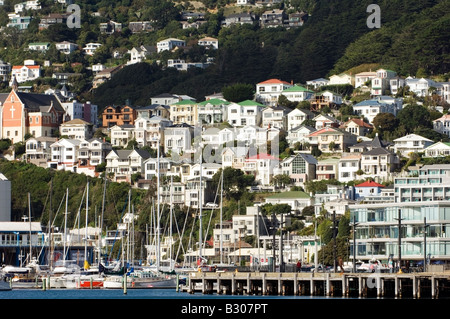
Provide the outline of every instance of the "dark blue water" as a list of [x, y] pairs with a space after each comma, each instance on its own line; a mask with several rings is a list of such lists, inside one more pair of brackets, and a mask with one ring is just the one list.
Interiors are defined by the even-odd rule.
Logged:
[[205, 294], [199, 293], [193, 294], [189, 294], [185, 292], [178, 292], [174, 289], [128, 289], [126, 293], [121, 289], [52, 289], [48, 290], [34, 289], [14, 289], [10, 291], [0, 291], [0, 299], [249, 299], [247, 300], [255, 299], [326, 299], [329, 297], [291, 296], [254, 296]]
[[170, 319], [191, 318], [242, 318], [246, 319], [255, 318], [271, 318], [283, 319], [299, 313], [304, 314], [306, 310], [320, 313], [320, 317], [324, 315], [335, 316], [336, 312], [344, 314], [348, 313], [349, 309], [365, 309], [373, 315], [389, 314], [391, 317], [398, 313], [404, 316], [408, 314], [414, 315], [419, 310], [429, 307], [443, 310], [448, 308], [448, 301], [443, 303], [432, 300], [425, 304], [423, 300], [408, 300], [390, 299], [386, 305], [386, 300], [361, 298], [346, 298], [311, 296], [255, 296], [204, 294], [200, 293], [190, 294], [183, 292], [178, 292], [174, 289], [128, 289], [126, 293], [120, 289], [52, 289], [48, 290], [34, 289], [14, 289], [10, 291], [0, 291], [0, 306], [4, 309], [13, 309], [22, 315], [50, 314], [81, 315], [97, 315], [103, 317], [115, 317], [127, 314], [136, 317], [145, 317], [164, 314], [164, 318]]

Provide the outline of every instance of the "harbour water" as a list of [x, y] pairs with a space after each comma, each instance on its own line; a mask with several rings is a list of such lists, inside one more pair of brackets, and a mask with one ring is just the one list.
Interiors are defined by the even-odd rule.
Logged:
[[36, 314], [37, 309], [47, 309], [53, 313], [71, 312], [103, 315], [101, 317], [118, 316], [124, 308], [134, 316], [139, 315], [147, 316], [151, 314], [162, 312], [164, 318], [199, 318], [203, 317], [214, 318], [278, 318], [290, 316], [295, 312], [306, 314], [305, 310], [319, 311], [321, 315], [333, 315], [337, 312], [360, 307], [366, 311], [375, 310], [384, 312], [392, 315], [401, 310], [401, 315], [414, 314], [419, 308], [428, 307], [438, 311], [448, 307], [449, 301], [409, 299], [350, 298], [319, 296], [280, 296], [275, 295], [261, 296], [243, 295], [191, 294], [184, 292], [178, 292], [174, 289], [128, 289], [125, 294], [121, 289], [53, 289], [49, 290], [33, 289], [13, 289], [9, 291], [0, 291], [0, 306], [20, 310], [21, 314]]

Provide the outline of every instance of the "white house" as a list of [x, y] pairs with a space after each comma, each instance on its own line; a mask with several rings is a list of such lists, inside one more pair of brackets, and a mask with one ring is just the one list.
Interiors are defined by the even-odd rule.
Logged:
[[220, 99], [211, 99], [198, 103], [198, 123], [212, 124], [216, 123], [220, 123], [227, 120], [227, 116], [228, 114], [227, 109], [230, 102]]
[[78, 163], [78, 151], [81, 141], [74, 139], [60, 139], [51, 145], [51, 157], [48, 163], [48, 167], [53, 168], [60, 170], [67, 170], [71, 171], [76, 172], [76, 168]]
[[93, 126], [92, 124], [81, 119], [75, 119], [62, 123], [60, 126], [60, 135], [65, 136], [70, 139], [79, 139], [77, 140], [86, 139], [90, 139], [93, 134]]
[[101, 47], [102, 44], [100, 43], [87, 43], [85, 47], [82, 48], [83, 52], [88, 55], [90, 55], [92, 56], [99, 47]]
[[290, 131], [297, 127], [301, 126], [304, 121], [310, 119], [314, 118], [314, 114], [308, 110], [296, 108], [288, 113], [287, 116], [287, 125], [286, 130]]
[[368, 71], [370, 72], [361, 72], [357, 74], [355, 74], [355, 88], [363, 87], [367, 86], [366, 83], [371, 82], [371, 80], [377, 76], [377, 74], [376, 72], [372, 72]]
[[47, 167], [47, 163], [51, 158], [51, 145], [57, 141], [57, 138], [53, 137], [46, 137], [43, 136], [39, 137], [32, 137], [26, 140], [25, 150], [26, 152], [25, 156], [27, 161], [41, 167]]
[[370, 133], [373, 129], [373, 125], [365, 122], [361, 119], [355, 118], [351, 118], [346, 122], [341, 125], [340, 128], [352, 134], [359, 136], [364, 136], [368, 133]]
[[238, 128], [236, 136], [237, 141], [239, 141], [247, 145], [248, 146], [252, 145], [256, 145], [257, 146], [266, 144], [268, 141], [267, 132], [267, 128], [262, 128], [258, 126], [252, 125], [247, 125], [241, 128]]
[[357, 171], [361, 168], [361, 153], [344, 153], [339, 160], [338, 175], [337, 180], [340, 182], [349, 182], [361, 178], [357, 175]]
[[323, 86], [325, 86], [329, 84], [329, 80], [324, 78], [319, 78], [317, 79], [306, 81], [306, 85], [309, 87], [312, 87], [313, 89], [317, 89]]
[[24, 2], [18, 3], [14, 5], [14, 9], [15, 13], [19, 13], [28, 10], [39, 10], [41, 9], [41, 5], [39, 0], [30, 0]]
[[111, 150], [106, 157], [106, 172], [109, 176], [113, 176], [113, 180], [117, 182], [125, 181], [126, 182], [131, 182], [131, 176], [134, 174], [142, 174], [144, 171], [144, 163], [146, 159], [150, 158], [150, 154], [146, 151], [137, 149], [131, 150]]
[[28, 50], [34, 51], [38, 51], [43, 52], [47, 51], [50, 46], [50, 43], [48, 42], [34, 42], [28, 44]]
[[223, 149], [222, 154], [222, 166], [223, 168], [230, 167], [237, 169], [241, 169], [244, 167], [244, 163], [246, 158], [248, 154], [248, 148], [246, 147], [241, 147], [237, 146], [239, 147], [227, 147]]
[[396, 77], [397, 76], [396, 72], [389, 70], [383, 69], [379, 69], [376, 71], [377, 75], [377, 76], [372, 79], [371, 82], [371, 95], [376, 96], [380, 96], [386, 94], [389, 89], [390, 91], [390, 80]]
[[391, 113], [395, 115], [402, 109], [401, 101], [397, 99], [393, 100], [383, 99], [382, 97], [378, 97], [373, 99], [362, 101], [354, 105], [353, 104], [353, 109], [356, 114], [364, 116], [369, 122], [369, 123], [373, 123], [373, 120], [377, 114], [382, 113]]
[[32, 19], [32, 17], [30, 16], [21, 16], [18, 14], [12, 13], [8, 13], [9, 23], [7, 23], [7, 27], [14, 27], [20, 30], [24, 30], [27, 29]]
[[11, 70], [11, 64], [9, 63], [5, 63], [4, 61], [0, 60], [0, 81], [8, 81], [10, 76]]
[[164, 132], [164, 150], [166, 153], [168, 152], [180, 154], [184, 153], [189, 150], [191, 150], [191, 142], [193, 137], [194, 129], [193, 127], [185, 123], [177, 124], [165, 127]]
[[165, 127], [171, 126], [173, 124], [170, 120], [157, 116], [153, 116], [151, 117], [140, 117], [136, 119], [134, 125], [135, 125], [134, 136], [137, 143], [141, 146], [150, 146], [156, 149], [158, 140], [162, 146], [164, 142], [164, 131]]
[[110, 132], [111, 144], [114, 146], [124, 147], [127, 146], [128, 142], [134, 137], [134, 132], [135, 128], [134, 125], [128, 124], [124, 125], [116, 125], [110, 128]]
[[350, 75], [352, 74], [341, 73], [343, 74], [334, 75], [330, 76], [329, 80], [328, 85], [342, 85], [347, 84], [354, 85], [354, 76]]
[[18, 66], [14, 66], [12, 67], [11, 76], [11, 81], [14, 77], [18, 84], [19, 83], [30, 81], [34, 80], [40, 77], [40, 73], [41, 69], [39, 65], [36, 65], [34, 61], [32, 60], [25, 60], [23, 65]]
[[293, 84], [277, 79], [270, 79], [265, 81], [257, 83], [256, 87], [256, 91], [255, 100], [265, 105], [276, 105], [279, 97], [282, 92], [287, 89], [293, 86]]
[[265, 106], [255, 101], [250, 100], [246, 100], [238, 103], [230, 103], [227, 108], [227, 119], [228, 123], [234, 127], [239, 127], [248, 125], [252, 125], [259, 126], [261, 123], [262, 115], [262, 111]]
[[243, 171], [254, 175], [256, 183], [266, 186], [270, 185], [273, 176], [274, 170], [279, 165], [280, 159], [271, 155], [264, 153], [259, 154], [247, 157], [244, 163]]
[[444, 114], [443, 116], [435, 120], [433, 120], [433, 129], [437, 132], [443, 134], [444, 134], [450, 137], [450, 115], [448, 114]]
[[401, 154], [403, 156], [408, 157], [409, 153], [415, 153], [422, 152], [428, 147], [435, 143], [429, 139], [416, 134], [408, 134], [408, 135], [398, 138], [394, 140], [394, 151]]
[[301, 125], [289, 130], [286, 139], [291, 147], [293, 147], [297, 142], [302, 144], [308, 142], [309, 142], [309, 138], [307, 137], [313, 132], [317, 130], [313, 127], [305, 125]]
[[436, 87], [437, 83], [434, 81], [430, 79], [422, 78], [418, 79], [410, 76], [405, 79], [405, 86], [406, 84], [409, 88], [409, 92], [410, 91], [414, 93], [418, 96], [420, 97], [424, 97], [430, 95], [430, 93], [429, 89], [432, 87]]
[[425, 157], [431, 158], [436, 157], [443, 157], [450, 156], [450, 143], [444, 142], [438, 142], [431, 145], [424, 149]]
[[287, 130], [287, 122], [288, 115], [291, 109], [283, 106], [271, 106], [266, 108], [262, 112], [262, 127], [267, 128], [276, 128], [280, 129]]
[[175, 48], [176, 47], [181, 47], [186, 45], [186, 41], [175, 38], [170, 38], [157, 42], [157, 52], [159, 53], [166, 50], [170, 50], [169, 51]]
[[106, 162], [106, 157], [112, 149], [112, 145], [108, 142], [106, 142], [96, 138], [91, 139], [85, 139], [81, 140], [78, 151], [78, 164], [77, 173], [83, 173], [90, 176], [97, 176], [98, 174], [94, 169], [100, 164]]
[[300, 102], [305, 101], [309, 99], [313, 96], [314, 92], [303, 87], [298, 85], [293, 86], [283, 90], [281, 94], [286, 97], [289, 101], [294, 102]]
[[381, 189], [385, 187], [385, 186], [380, 184], [373, 181], [368, 181], [355, 185], [355, 199], [364, 199], [362, 198], [378, 195], [381, 193]]
[[318, 130], [327, 127], [339, 127], [339, 121], [335, 118], [329, 115], [323, 114], [319, 114], [312, 119], [314, 122], [315, 120], [315, 128]]
[[74, 43], [68, 41], [64, 41], [55, 44], [57, 50], [67, 55], [77, 50], [78, 49], [78, 45]]
[[128, 52], [130, 55], [130, 60], [126, 63], [129, 64], [133, 64], [143, 62], [151, 53], [155, 52], [155, 48], [151, 46], [142, 45], [138, 47], [134, 47], [130, 50]]
[[286, 204], [291, 206], [291, 211], [295, 213], [301, 212], [305, 207], [314, 205], [314, 199], [306, 193], [302, 191], [288, 191], [286, 192], [282, 192], [266, 197], [265, 203], [274, 205], [279, 204]]
[[[143, 165], [144, 168], [143, 175], [146, 180], [150, 180], [154, 177], [157, 177], [158, 173], [158, 158], [151, 158], [151, 157], [144, 160]], [[159, 160], [160, 174], [160, 178], [169, 174], [170, 174], [171, 169], [172, 165], [172, 161], [168, 158], [164, 157], [160, 157]]]
[[206, 48], [218, 49], [219, 43], [218, 44], [218, 39], [210, 37], [205, 37], [198, 40], [198, 45], [208, 47]]
[[382, 147], [377, 147], [370, 150], [362, 153], [361, 162], [361, 168], [364, 173], [363, 178], [367, 177], [367, 175], [374, 178], [388, 179], [391, 173], [396, 169], [400, 162], [399, 157], [395, 153], [391, 152], [386, 149]]
[[151, 98], [151, 104], [170, 105], [181, 101], [182, 98], [179, 95], [167, 93], [163, 93], [156, 96], [152, 97]]

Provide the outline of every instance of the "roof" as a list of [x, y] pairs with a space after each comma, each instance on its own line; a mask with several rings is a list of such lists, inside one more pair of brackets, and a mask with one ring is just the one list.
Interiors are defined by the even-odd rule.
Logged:
[[61, 124], [62, 125], [90, 125], [92, 124], [88, 122], [81, 119], [75, 119], [68, 121]]
[[376, 147], [368, 151], [364, 152], [363, 151], [363, 155], [381, 155], [392, 154], [391, 152], [382, 147]]
[[348, 123], [352, 122], [356, 124], [361, 127], [373, 128], [373, 125], [370, 124], [365, 122], [361, 119], [355, 118], [351, 118], [353, 119], [349, 119], [344, 125], [345, 127]]
[[223, 100], [215, 98], [212, 99], [206, 100], [198, 104], [200, 105], [204, 105], [211, 104], [215, 106], [223, 105], [226, 104], [230, 104], [230, 102]]
[[13, 66], [12, 69], [22, 69], [24, 67], [31, 69], [37, 69], [41, 67], [38, 65], [20, 65], [18, 66]]
[[172, 105], [193, 105], [197, 104], [196, 102], [191, 100], [185, 99], [183, 100], [182, 100], [178, 102], [171, 104]]
[[354, 186], [356, 187], [384, 187], [386, 186], [377, 183], [373, 181], [367, 181], [360, 184]]
[[22, 102], [29, 111], [40, 111], [42, 106], [48, 106], [53, 105], [57, 111], [64, 112], [64, 110], [59, 100], [55, 95], [43, 94], [16, 92], [17, 95]]
[[291, 85], [291, 83], [277, 79], [271, 79], [258, 83], [258, 85], [265, 84], [286, 84]]
[[315, 131], [308, 135], [309, 136], [311, 137], [323, 134], [344, 134], [344, 132], [338, 129], [330, 127], [326, 127], [319, 130]]
[[288, 192], [283, 192], [277, 193], [273, 195], [266, 197], [266, 199], [309, 199], [310, 197], [308, 194], [302, 191], [286, 191]]
[[284, 90], [282, 91], [285, 92], [310, 92], [312, 93], [313, 91], [307, 89], [301, 86], [295, 85], [291, 87]]
[[408, 134], [408, 135], [395, 139], [394, 142], [399, 141], [416, 140], [427, 141], [431, 142], [433, 141], [429, 139], [419, 135], [415, 134]]
[[260, 106], [264, 107], [265, 105], [262, 104], [252, 100], [245, 100], [236, 104], [239, 104], [237, 105], [244, 106]]

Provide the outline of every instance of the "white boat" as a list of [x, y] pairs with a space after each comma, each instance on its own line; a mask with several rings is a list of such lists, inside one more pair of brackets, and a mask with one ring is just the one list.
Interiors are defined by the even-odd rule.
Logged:
[[380, 262], [381, 261], [374, 259], [372, 259], [368, 261], [370, 262], [364, 262], [357, 268], [357, 272], [364, 272], [369, 273], [380, 272], [384, 272], [388, 271], [388, 267], [387, 267]]
[[[110, 276], [106, 276], [103, 283], [103, 288], [108, 289], [123, 289], [123, 286], [124, 276], [118, 275], [108, 275]], [[127, 282], [129, 281], [127, 278]], [[128, 287], [129, 287], [128, 283], [127, 286]]]

